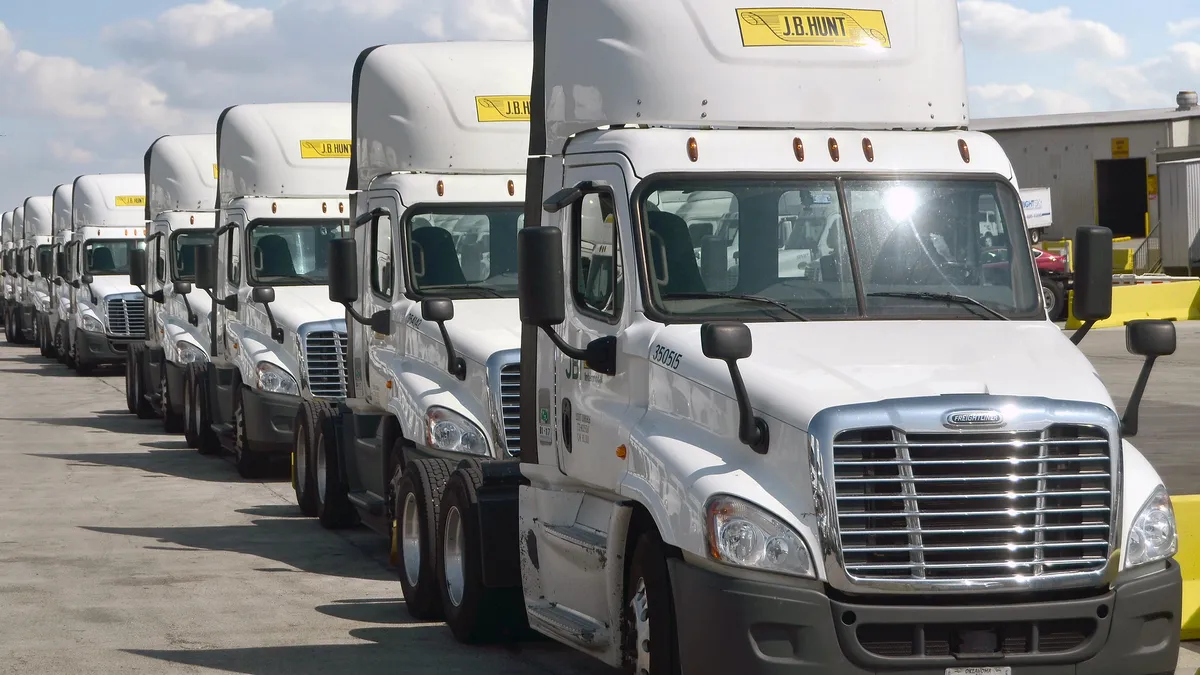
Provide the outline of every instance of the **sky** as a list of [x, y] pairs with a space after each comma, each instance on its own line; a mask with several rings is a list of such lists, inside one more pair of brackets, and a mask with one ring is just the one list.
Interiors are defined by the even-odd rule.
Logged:
[[[169, 133], [213, 133], [218, 112], [231, 104], [294, 101], [348, 100], [353, 62], [363, 48], [383, 43], [453, 39], [528, 39], [532, 0], [56, 0], [37, 2], [4, 2], [0, 14], [0, 211], [17, 207], [25, 197], [51, 193], [54, 187], [85, 173], [140, 172], [143, 152], [156, 137]], [[1192, 0], [959, 0], [960, 21], [966, 46], [971, 117], [1174, 107], [1177, 91], [1200, 88], [1200, 3]]]

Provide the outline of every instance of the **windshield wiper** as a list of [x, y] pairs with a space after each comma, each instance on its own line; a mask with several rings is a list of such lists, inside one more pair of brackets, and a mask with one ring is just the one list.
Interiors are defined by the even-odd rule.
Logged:
[[867, 297], [884, 297], [918, 299], [944, 302], [982, 309], [1000, 320], [1009, 321], [1010, 319], [998, 311], [969, 296], [947, 293], [919, 292], [878, 292], [867, 294]]
[[488, 297], [503, 299], [507, 297], [502, 293], [491, 288], [467, 284], [459, 285], [447, 285], [418, 289], [423, 295], [434, 296], [437, 292], [448, 291], [458, 291], [475, 292], [483, 294]]
[[699, 292], [697, 293], [675, 293], [664, 297], [665, 300], [722, 298], [724, 299], [752, 301], [772, 305], [801, 321], [811, 321], [807, 317], [797, 312], [783, 302], [762, 296], [715, 292]]

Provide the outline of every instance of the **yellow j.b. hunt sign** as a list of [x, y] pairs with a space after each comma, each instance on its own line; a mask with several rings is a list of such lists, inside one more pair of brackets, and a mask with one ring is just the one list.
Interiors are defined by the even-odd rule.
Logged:
[[478, 121], [482, 123], [491, 122], [509, 122], [530, 121], [530, 96], [476, 96]]
[[300, 140], [301, 157], [305, 159], [334, 158], [349, 158], [351, 154], [351, 140]]
[[884, 13], [878, 10], [799, 8], [749, 8], [736, 9], [744, 47], [774, 46], [833, 46], [890, 48], [891, 44]]
[[145, 196], [115, 196], [115, 207], [144, 207], [146, 203], [146, 199]]

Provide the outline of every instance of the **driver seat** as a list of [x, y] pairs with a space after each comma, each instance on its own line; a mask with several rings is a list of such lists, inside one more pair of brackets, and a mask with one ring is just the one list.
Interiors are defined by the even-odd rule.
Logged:
[[[707, 290], [697, 263], [690, 232], [685, 221], [677, 215], [662, 211], [647, 212], [650, 238], [651, 262], [653, 278], [663, 296], [691, 293], [701, 293]], [[657, 281], [665, 276], [665, 282]]]
[[261, 263], [261, 267], [256, 270], [259, 276], [278, 276], [282, 277], [297, 276], [292, 260], [290, 247], [285, 239], [278, 235], [266, 235], [258, 242], [256, 248], [257, 258], [256, 263]]
[[452, 234], [447, 230], [434, 226], [426, 226], [413, 229], [410, 236], [413, 245], [414, 275], [422, 286], [428, 287], [465, 285], [467, 281], [462, 270]]
[[111, 250], [107, 248], [101, 247], [93, 250], [91, 258], [91, 272], [110, 273], [116, 271], [116, 264]]

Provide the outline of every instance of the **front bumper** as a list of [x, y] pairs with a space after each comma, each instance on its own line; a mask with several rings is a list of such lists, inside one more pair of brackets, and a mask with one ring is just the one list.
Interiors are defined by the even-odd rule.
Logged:
[[248, 387], [243, 387], [242, 391], [247, 433], [250, 449], [258, 453], [290, 453], [293, 445], [293, 426], [302, 400], [296, 396], [260, 392]]
[[118, 337], [82, 330], [78, 332], [77, 360], [87, 365], [93, 365], [123, 363], [126, 358], [126, 353], [131, 345], [145, 341], [142, 337]]
[[[988, 605], [879, 605], [839, 602], [827, 596], [823, 583], [803, 579], [777, 584], [729, 578], [672, 558], [668, 563], [675, 602], [682, 673], [737, 673], [741, 675], [944, 675], [947, 668], [1008, 666], [1021, 675], [1149, 675], [1174, 672], [1178, 656], [1182, 584], [1179, 565], [1170, 560], [1166, 570], [1116, 585], [1106, 594], [1083, 599]], [[1001, 654], [958, 656], [952, 654], [998, 650]]]

